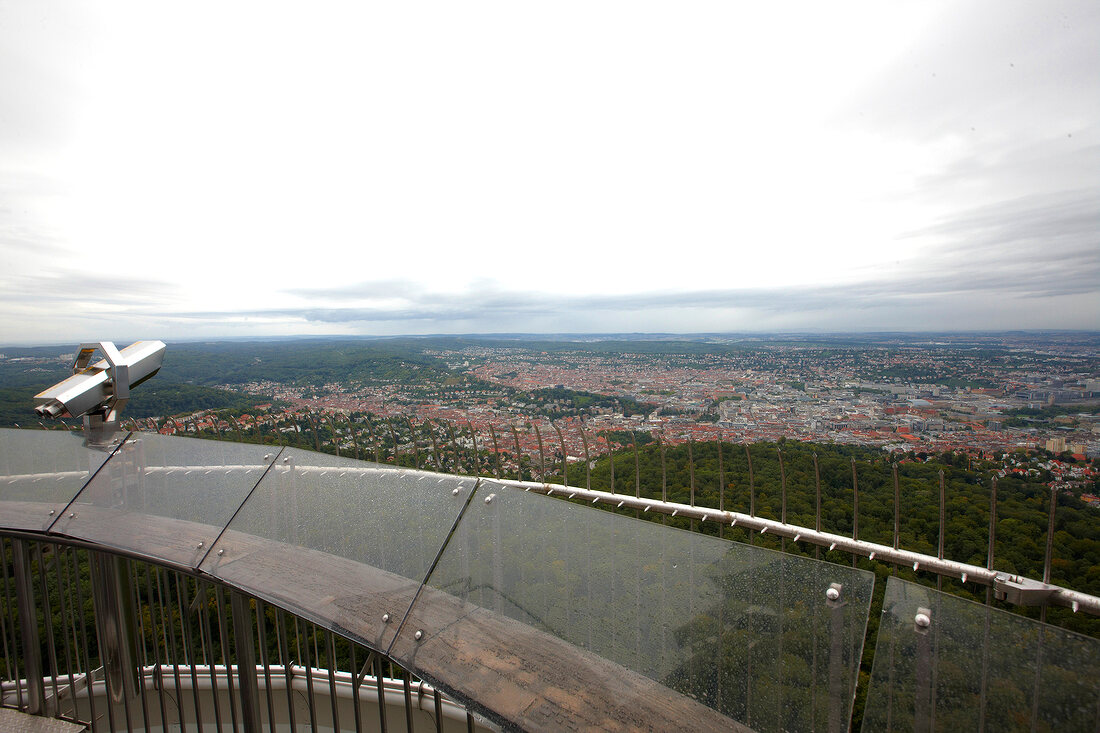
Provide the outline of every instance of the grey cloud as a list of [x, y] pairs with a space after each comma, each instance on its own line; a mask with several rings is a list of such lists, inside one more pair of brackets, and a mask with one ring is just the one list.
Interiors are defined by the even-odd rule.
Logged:
[[[429, 295], [403, 308], [360, 308], [356, 307], [271, 309], [238, 313], [228, 312], [174, 313], [164, 315], [177, 318], [210, 319], [241, 318], [276, 318], [335, 324], [380, 322], [497, 322], [574, 314], [641, 314], [658, 311], [747, 311], [778, 314], [817, 316], [831, 311], [881, 309], [919, 309], [924, 301], [934, 298], [974, 299], [1002, 295], [1037, 297], [1030, 289], [1007, 288], [994, 276], [975, 278], [965, 272], [942, 277], [872, 282], [848, 286], [763, 289], [738, 289], [644, 294], [580, 296], [519, 292], [484, 294], [466, 293], [460, 299]], [[1096, 285], [1087, 288], [1082, 284], [1077, 288], [1060, 290], [1057, 294], [1096, 293]]]
[[311, 288], [290, 289], [285, 291], [289, 294], [307, 298], [324, 298], [330, 300], [361, 300], [367, 297], [385, 298], [400, 297], [408, 297], [412, 295], [417, 295], [423, 292], [423, 286], [415, 281], [404, 279], [388, 279], [354, 284], [331, 289]]
[[942, 18], [927, 29], [926, 34], [888, 66], [844, 113], [859, 115], [869, 127], [897, 131], [908, 139], [927, 140], [950, 134], [969, 134], [973, 127], [979, 134], [1035, 120], [1068, 126], [1081, 117], [1071, 113], [1075, 110], [1095, 110], [1095, 69], [1100, 67], [1100, 50], [1095, 41], [1100, 24], [1100, 6], [1093, 2], [1022, 4], [1007, 13], [1003, 3], [987, 0], [980, 2], [948, 5]]
[[93, 310], [98, 306], [127, 305], [142, 309], [146, 306], [163, 304], [172, 301], [178, 293], [177, 286], [162, 280], [147, 278], [125, 278], [63, 270], [40, 275], [13, 276], [3, 281], [4, 286], [0, 291], [0, 301], [15, 302], [32, 302], [44, 307], [51, 303], [63, 305], [79, 304], [82, 310]]

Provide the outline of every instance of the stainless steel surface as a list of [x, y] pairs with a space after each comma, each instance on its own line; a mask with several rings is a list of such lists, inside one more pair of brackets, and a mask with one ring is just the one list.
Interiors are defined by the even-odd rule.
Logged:
[[[34, 408], [41, 417], [57, 418], [67, 414], [77, 418], [94, 412], [101, 412], [105, 421], [114, 422], [129, 396], [129, 390], [157, 373], [163, 360], [165, 344], [159, 341], [139, 341], [118, 352], [112, 342], [85, 343], [80, 346], [72, 366], [73, 376], [37, 394], [34, 399], [41, 402]], [[97, 350], [103, 353], [106, 358], [93, 364], [88, 364]]]

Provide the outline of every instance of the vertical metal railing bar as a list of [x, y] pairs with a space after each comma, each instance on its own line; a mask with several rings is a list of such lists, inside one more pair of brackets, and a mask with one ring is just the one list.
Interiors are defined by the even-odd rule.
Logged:
[[[988, 571], [993, 569], [995, 553], [995, 543], [997, 519], [997, 482], [995, 476], [991, 478], [990, 491], [990, 501], [988, 533], [987, 544], [987, 558], [986, 567]], [[987, 586], [986, 601], [986, 606], [991, 605], [992, 601], [992, 586]]]
[[442, 702], [441, 695], [438, 689], [433, 688], [433, 699], [435, 711], [435, 721], [436, 733], [443, 733], [442, 708]]
[[314, 449], [316, 452], [320, 452], [320, 442], [316, 422], [311, 412], [306, 408], [305, 416], [308, 420], [313, 435], [314, 443]]
[[404, 703], [406, 723], [406, 729], [409, 733], [413, 733], [414, 729], [414, 722], [412, 710], [412, 695], [410, 674], [407, 669], [402, 669], [401, 676], [404, 698]]
[[18, 609], [21, 644], [27, 681], [27, 698], [26, 711], [32, 714], [42, 714], [44, 709], [44, 699], [45, 695], [34, 597], [30, 550], [25, 539], [13, 539], [13, 562], [16, 600]]
[[658, 433], [656, 437], [658, 444], [660, 454], [662, 478], [661, 498], [662, 502], [667, 502], [667, 473], [666, 450], [664, 441], [661, 439], [661, 435]]
[[494, 477], [498, 479], [501, 478], [501, 474], [500, 455], [498, 443], [493, 425], [492, 425], [491, 421], [488, 426], [492, 445], [493, 457]]
[[517, 480], [523, 480], [523, 470], [522, 461], [523, 455], [518, 435], [518, 431], [515, 425], [511, 423], [510, 428], [513, 438], [515, 453], [515, 457], [517, 469]]
[[[937, 557], [940, 561], [944, 559], [945, 545], [946, 519], [946, 500], [945, 477], [944, 471], [940, 468], [938, 477], [939, 481], [939, 527]], [[937, 590], [942, 592], [942, 586], [943, 576], [937, 572]]]
[[562, 483], [567, 486], [569, 485], [568, 480], [568, 470], [567, 449], [560, 427], [556, 424], [552, 423], [552, 426], [556, 432], [557, 435], [562, 456], [562, 472], [563, 479]]
[[472, 448], [473, 474], [475, 477], [479, 477], [481, 473], [481, 464], [476, 435], [472, 423], [467, 422], [471, 438]]
[[605, 434], [604, 438], [608, 453], [610, 473], [610, 493], [615, 494], [616, 492], [615, 467], [615, 453], [609, 437]]
[[165, 647], [166, 662], [171, 665], [174, 688], [176, 696], [175, 703], [180, 730], [186, 730], [185, 712], [183, 703], [182, 686], [180, 671], [180, 658], [175, 627], [175, 623], [172, 618], [172, 606], [168, 591], [170, 587], [164, 577], [169, 571], [154, 566], [158, 603], [161, 609], [163, 639]]
[[[72, 602], [66, 604], [66, 595], [70, 591], [67, 581], [67, 573], [62, 572], [61, 556], [68, 549], [61, 545], [54, 545], [52, 550], [53, 572], [56, 581], [61, 625], [61, 631], [68, 683], [68, 695], [72, 708], [69, 717], [76, 719], [75, 676], [77, 672], [75, 668], [70, 640], [69, 629], [75, 629], [75, 619], [71, 625], [67, 622], [72, 619]], [[58, 699], [59, 711], [61, 701]]]
[[900, 529], [900, 491], [898, 471], [898, 465], [895, 461], [892, 465], [892, 472], [894, 496], [894, 506], [893, 547], [895, 550], [899, 549]]
[[[321, 655], [319, 649], [318, 637], [323, 633], [316, 624], [309, 622], [302, 622], [307, 631], [307, 645], [311, 635], [312, 641], [312, 653], [310, 656], [310, 662], [307, 666], [308, 669], [322, 669], [321, 664]], [[311, 694], [311, 704], [315, 704], [314, 694]]]
[[414, 457], [414, 467], [419, 471], [421, 467], [421, 461], [417, 437], [415, 428], [411, 418], [406, 416], [405, 420], [408, 425], [410, 433], [410, 440], [412, 445]]
[[331, 416], [325, 415], [325, 419], [328, 423], [333, 435], [333, 443], [335, 450], [335, 454], [339, 459], [340, 455], [340, 441], [336, 426]]
[[[259, 703], [259, 694], [252, 631], [252, 614], [248, 597], [236, 591], [230, 590], [230, 607], [234, 636], [233, 650], [235, 654], [237, 671], [237, 685], [240, 692], [239, 699], [241, 710], [241, 719], [246, 733], [259, 733], [261, 726]], [[226, 651], [228, 674], [228, 651]], [[233, 697], [232, 688], [229, 695]], [[231, 672], [227, 677], [232, 678]]]
[[[718, 467], [718, 489], [719, 511], [725, 512], [725, 494], [726, 484], [723, 460], [723, 442], [720, 438], [717, 443]], [[724, 534], [725, 522], [719, 522], [719, 527], [718, 534], [719, 538], [724, 538]]]
[[426, 420], [423, 426], [427, 428], [429, 439], [432, 444], [432, 456], [436, 471], [442, 473], [442, 461], [435, 432], [430, 421]]
[[[121, 608], [121, 600], [118, 596], [118, 570], [115, 558], [102, 553], [89, 553], [89, 561], [92, 573], [92, 595], [93, 605], [98, 621], [100, 612], [96, 596], [96, 587], [104, 589], [103, 581], [107, 583], [106, 591], [99, 596], [114, 608], [100, 627], [97, 623], [97, 635], [101, 664], [104, 671], [104, 684], [108, 693], [105, 703], [110, 730], [115, 731], [115, 707], [112, 690], [112, 674], [116, 672], [123, 677], [117, 681], [120, 692], [125, 729], [132, 730], [134, 726], [127, 686], [126, 676], [131, 672], [123, 665], [127, 655], [122, 654], [120, 658], [123, 662], [116, 671], [112, 669], [112, 650], [107, 640], [113, 635], [116, 639], [122, 640], [126, 638], [121, 618], [124, 614]], [[97, 569], [99, 565], [108, 568], [97, 581]], [[125, 641], [118, 645], [123, 648]]]
[[255, 601], [255, 609], [257, 625], [257, 637], [263, 671], [265, 688], [265, 697], [268, 719], [268, 728], [274, 733], [275, 727], [274, 692], [272, 688], [271, 667], [271, 662], [268, 650], [266, 605], [258, 597]]
[[340, 723], [338, 704], [338, 697], [336, 686], [335, 672], [337, 668], [335, 637], [331, 632], [326, 634], [328, 641], [328, 650], [327, 663], [329, 683], [329, 693], [332, 712], [333, 729], [336, 731], [342, 730]]
[[293, 695], [293, 674], [289, 650], [289, 642], [284, 611], [276, 606], [276, 632], [281, 664], [284, 670], [284, 677], [289, 726], [292, 731], [297, 729]]
[[[1045, 599], [1040, 608], [1040, 625], [1038, 629], [1038, 639], [1034, 682], [1032, 697], [1033, 701], [1031, 715], [1031, 731], [1036, 731], [1038, 723], [1038, 712], [1040, 700], [1041, 678], [1043, 663], [1044, 649], [1045, 626], [1047, 611], [1047, 603]], [[1057, 486], [1051, 486], [1050, 495], [1046, 547], [1044, 561], [1043, 583], [1050, 584], [1051, 578], [1057, 497]]]
[[688, 445], [688, 457], [689, 479], [689, 490], [690, 506], [695, 507], [696, 484], [695, 479], [695, 468], [693, 452], [693, 445], [694, 441], [689, 436]]
[[[787, 524], [787, 486], [785, 468], [783, 457], [783, 453], [781, 447], [777, 446], [776, 450], [780, 472], [781, 482], [781, 524]], [[787, 541], [785, 536], [781, 538], [781, 550], [786, 553]]]
[[122, 569], [130, 578], [128, 585], [131, 596], [128, 600], [132, 608], [132, 612], [129, 617], [137, 619], [137, 631], [141, 640], [141, 665], [142, 669], [138, 671], [138, 679], [137, 690], [141, 706], [142, 718], [145, 730], [150, 730], [150, 720], [148, 701], [144, 681], [144, 667], [148, 665], [147, 651], [145, 641], [145, 632], [142, 608], [138, 598], [138, 581], [134, 562], [130, 560], [123, 560]]
[[361, 453], [354, 422], [349, 414], [345, 416], [347, 421], [349, 433], [352, 440], [355, 452], [355, 456], [356, 460], [361, 460]]
[[446, 423], [446, 427], [451, 440], [454, 464], [453, 462], [452, 473], [457, 474], [462, 472], [461, 458], [457, 438], [453, 427], [450, 423]]
[[[858, 483], [856, 462], [853, 456], [851, 459], [852, 481], [853, 493], [853, 517], [852, 540], [858, 540], [859, 527], [858, 492]], [[854, 552], [852, 555], [852, 566], [856, 568], [857, 556]]]
[[[748, 469], [749, 483], [750, 514], [751, 518], [756, 516], [756, 504], [755, 500], [756, 496], [755, 487], [754, 473], [751, 452], [747, 443], [744, 444]], [[748, 531], [748, 542], [750, 546], [754, 544], [754, 532]]]
[[546, 483], [546, 467], [544, 446], [537, 423], [532, 423], [533, 428], [535, 433], [539, 452], [540, 462], [539, 466], [540, 474], [540, 481]]
[[374, 670], [378, 703], [380, 733], [387, 733], [387, 717], [385, 699], [385, 692], [383, 680], [383, 660], [381, 655], [373, 654], [374, 666]]
[[[822, 516], [822, 499], [820, 473], [817, 453], [815, 451], [812, 456], [815, 478], [815, 531], [821, 532]], [[815, 544], [815, 559], [820, 559], [821, 551], [820, 546]]]
[[38, 568], [39, 591], [41, 599], [48, 660], [50, 667], [49, 677], [52, 694], [52, 710], [46, 708], [43, 712], [54, 717], [60, 717], [60, 697], [57, 679], [60, 675], [60, 671], [57, 658], [53, 620], [53, 613], [50, 602], [50, 596], [47, 583], [47, 574], [44, 554], [43, 543], [35, 542], [33, 546], [33, 553], [34, 563]]
[[[163, 607], [154, 604], [154, 598], [152, 582], [152, 576], [155, 571], [154, 566], [145, 563], [145, 590], [147, 601], [144, 607], [148, 610], [150, 636], [153, 652], [153, 683], [157, 692], [161, 729], [166, 731], [168, 727], [167, 709], [164, 698], [163, 671], [159, 639], [157, 631], [155, 611], [159, 609], [162, 613]], [[138, 587], [137, 577], [133, 586]], [[139, 613], [144, 615], [139, 605]], [[148, 656], [145, 662], [148, 666]]]
[[4, 591], [4, 606], [3, 611], [0, 615], [0, 635], [3, 641], [3, 650], [6, 676], [16, 682], [19, 708], [22, 708], [21, 688], [18, 681], [22, 678], [19, 674], [17, 664], [18, 656], [15, 644], [14, 630], [12, 633], [11, 642], [9, 646], [9, 625], [14, 629], [15, 623], [14, 615], [10, 611], [11, 590], [9, 586], [7, 561], [10, 541], [7, 537], [0, 539], [0, 549], [3, 553], [0, 563], [3, 567]]
[[[218, 681], [216, 668], [218, 659], [214, 646], [214, 632], [210, 623], [209, 614], [210, 586], [205, 581], [199, 580], [196, 589], [196, 601], [201, 600], [199, 607], [199, 617], [200, 635], [204, 645], [205, 652], [208, 662], [208, 672], [210, 677], [212, 690], [218, 690]], [[219, 695], [213, 694], [212, 701], [215, 719], [215, 729], [220, 732], [222, 728], [222, 714]], [[228, 675], [228, 668], [225, 673]]]
[[[187, 591], [187, 579], [179, 573], [168, 574], [168, 581], [175, 579], [176, 601], [180, 619], [181, 639], [189, 667], [192, 690], [199, 690], [198, 664], [190, 610], [191, 608]], [[203, 716], [200, 696], [192, 694], [192, 698], [194, 707], [197, 730], [201, 733]], [[202, 656], [205, 657], [205, 650], [202, 648]]]
[[588, 443], [584, 429], [583, 422], [578, 428], [581, 437], [586, 470], [586, 489], [591, 491], [591, 461]]
[[[631, 430], [631, 439], [633, 448], [635, 469], [635, 497], [640, 499], [640, 489], [641, 485], [640, 476], [640, 461], [635, 431]], [[638, 511], [636, 510], [636, 516]]]
[[[1057, 503], [1057, 486], [1052, 486], [1050, 492], [1049, 514], [1044, 561], [1043, 583], [1047, 584], [1051, 584], [1051, 577], [1053, 554], [1053, 545], [1055, 530], [1055, 519]], [[1044, 602], [1041, 608], [1041, 621], [1045, 622], [1047, 604]]]
[[[307, 705], [311, 730], [317, 730], [316, 703], [312, 672], [313, 665], [310, 649], [310, 640], [308, 636], [302, 644], [301, 637], [302, 633], [298, 618], [294, 616], [294, 627], [296, 637], [299, 641], [299, 650], [304, 650], [302, 661], [305, 668], [305, 673], [307, 692]], [[302, 626], [305, 626], [308, 634], [308, 624], [302, 620]]]
[[357, 656], [356, 652], [358, 645], [354, 643], [350, 645], [350, 669], [352, 673], [352, 697], [353, 717], [356, 733], [362, 733], [362, 714], [360, 702], [360, 692], [363, 678], [370, 663], [370, 654], [368, 651], [368, 658], [362, 669], [359, 669], [357, 662]]
[[374, 432], [372, 423], [368, 418], [365, 421], [373, 450], [376, 463], [382, 463], [382, 458], [381, 454], [380, 443]]
[[[84, 655], [85, 683], [89, 707], [89, 717], [93, 724], [97, 721], [96, 706], [93, 691], [95, 674], [91, 659], [91, 653], [86, 624], [78, 623], [80, 637], [78, 646], [83, 650]], [[73, 586], [77, 597], [77, 608], [84, 609], [84, 597], [80, 581], [79, 562], [79, 551], [74, 548], [71, 553]]]

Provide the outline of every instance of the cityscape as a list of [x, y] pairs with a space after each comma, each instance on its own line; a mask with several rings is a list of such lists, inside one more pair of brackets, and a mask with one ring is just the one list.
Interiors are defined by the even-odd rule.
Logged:
[[[1073, 338], [1000, 335], [966, 340], [958, 337], [762, 338], [704, 337], [692, 341], [650, 337], [540, 341], [525, 339], [425, 339], [406, 351], [401, 379], [367, 368], [324, 380], [237, 377], [231, 383], [205, 375], [214, 388], [254, 397], [253, 409], [235, 411], [196, 409], [173, 415], [148, 415], [137, 422], [163, 433], [260, 427], [285, 433], [303, 431], [311, 416], [328, 419], [333, 442], [349, 454], [359, 446], [351, 416], [387, 420], [398, 426], [390, 441], [406, 451], [415, 449], [414, 425], [434, 424], [458, 427], [451, 437], [468, 447], [495, 448], [509, 466], [517, 449], [534, 462], [548, 450], [554, 460], [580, 464], [598, 454], [657, 440], [667, 445], [713, 441], [753, 443], [785, 440], [874, 447], [920, 459], [950, 452], [1002, 458], [1003, 472], [1047, 471], [1053, 480], [1096, 506], [1096, 463], [1100, 455], [1100, 358], [1094, 334]], [[6, 367], [32, 372], [68, 362], [70, 354], [6, 357]], [[244, 373], [264, 374], [278, 365], [260, 359]], [[284, 354], [304, 353], [315, 347], [283, 342]]]

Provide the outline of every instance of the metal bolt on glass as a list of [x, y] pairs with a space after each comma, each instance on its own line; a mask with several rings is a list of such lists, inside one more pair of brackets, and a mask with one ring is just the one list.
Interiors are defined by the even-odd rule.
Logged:
[[919, 607], [914, 619], [915, 630], [919, 633], [926, 633], [931, 625], [931, 610], [925, 607]]

